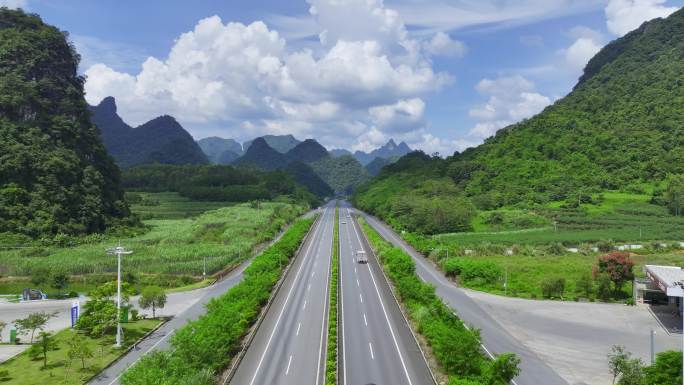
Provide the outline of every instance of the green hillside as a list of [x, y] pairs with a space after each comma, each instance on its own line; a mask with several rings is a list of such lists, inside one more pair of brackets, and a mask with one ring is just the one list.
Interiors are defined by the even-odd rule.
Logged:
[[[446, 159], [432, 158], [420, 153], [411, 154], [396, 164], [386, 167], [377, 178], [359, 190], [354, 199], [361, 208], [372, 211], [409, 229], [426, 233], [463, 230], [463, 224], [471, 222], [475, 214], [473, 206], [482, 210], [510, 207], [526, 208], [548, 206], [570, 207], [600, 199], [599, 193], [609, 190], [649, 193], [659, 189], [670, 174], [684, 174], [684, 9], [665, 19], [656, 19], [606, 46], [587, 65], [584, 74], [572, 92], [536, 116], [501, 130], [482, 145]], [[463, 208], [458, 221], [446, 210], [454, 200], [460, 200]], [[430, 217], [427, 224], [414, 223], [417, 217]]]
[[80, 57], [67, 39], [66, 33], [46, 24], [36, 15], [0, 8], [0, 232], [22, 233], [31, 236], [98, 232], [129, 215], [129, 210], [123, 200], [123, 193], [119, 186], [119, 170], [108, 155], [99, 137], [99, 132], [91, 122], [83, 90], [84, 78], [76, 73]]

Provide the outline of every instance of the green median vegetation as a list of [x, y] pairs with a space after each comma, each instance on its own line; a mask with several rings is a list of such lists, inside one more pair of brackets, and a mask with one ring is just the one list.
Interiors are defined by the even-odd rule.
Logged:
[[43, 385], [47, 384], [64, 385], [81, 385], [116, 359], [125, 349], [157, 326], [160, 320], [147, 319], [122, 324], [124, 337], [122, 343], [123, 349], [114, 348], [114, 335], [94, 336], [88, 336], [74, 330], [69, 329], [61, 331], [53, 335], [46, 333], [42, 333], [36, 338], [36, 342], [31, 348], [6, 362], [0, 364], [0, 373], [6, 372], [4, 376], [0, 374], [0, 382], [4, 385]]
[[229, 365], [241, 348], [241, 342], [267, 302], [276, 283], [280, 277], [284, 268], [295, 254], [314, 221], [313, 219], [300, 219], [293, 224], [279, 240], [255, 258], [245, 272], [241, 282], [219, 298], [212, 300], [207, 306], [206, 314], [178, 330], [171, 340], [172, 349], [168, 351], [157, 351], [145, 356], [122, 376], [121, 381], [123, 385], [175, 385], [179, 384], [208, 385], [213, 383], [214, 376]]
[[339, 268], [339, 208], [336, 207], [333, 239], [332, 264], [330, 284], [330, 295], [329, 308], [328, 331], [327, 359], [326, 370], [326, 385], [337, 385], [337, 367], [338, 363], [337, 350], [338, 324], [337, 313], [337, 303]]
[[384, 270], [391, 281], [400, 300], [415, 328], [426, 340], [442, 374], [448, 378], [448, 385], [507, 385], [519, 372], [519, 359], [516, 355], [507, 353], [499, 355], [493, 360], [489, 360], [482, 351], [479, 333], [477, 330], [469, 329], [435, 293], [434, 287], [422, 282], [415, 272], [415, 265], [410, 256], [382, 239], [379, 234], [363, 221], [362, 226]]

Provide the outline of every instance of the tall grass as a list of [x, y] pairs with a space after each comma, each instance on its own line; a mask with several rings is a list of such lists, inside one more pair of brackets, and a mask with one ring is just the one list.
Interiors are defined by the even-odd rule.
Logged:
[[151, 229], [143, 235], [121, 239], [108, 238], [95, 243], [66, 248], [54, 247], [36, 247], [12, 249], [0, 249], [0, 271], [3, 275], [18, 276], [29, 276], [42, 269], [50, 271], [61, 271], [74, 275], [110, 273], [116, 271], [116, 258], [106, 254], [105, 249], [120, 243], [134, 253], [123, 258], [123, 271], [141, 273], [202, 275], [205, 258], [208, 275], [231, 264], [238, 263], [248, 256], [256, 245], [272, 238], [287, 224], [303, 212], [305, 208], [285, 203], [267, 202], [256, 208], [248, 204], [240, 204], [206, 212], [195, 218], [173, 219], [157, 219], [144, 221]]

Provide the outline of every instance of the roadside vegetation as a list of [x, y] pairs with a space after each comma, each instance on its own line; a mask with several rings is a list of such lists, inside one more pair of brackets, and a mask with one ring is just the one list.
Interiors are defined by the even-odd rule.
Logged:
[[[104, 368], [121, 354], [122, 350], [114, 347], [114, 335], [110, 334], [89, 336], [79, 331], [69, 329], [53, 334], [43, 332], [36, 334], [37, 338], [34, 344], [31, 348], [6, 362], [0, 364], [0, 383], [8, 385], [43, 385], [47, 384], [64, 385], [81, 385]], [[152, 319], [145, 319], [122, 324], [124, 330], [122, 345], [124, 350], [158, 325], [161, 321]]]
[[642, 360], [634, 357], [622, 346], [617, 345], [612, 347], [608, 355], [609, 367], [609, 371], [613, 378], [613, 384], [622, 385], [649, 385], [653, 384], [664, 385], [677, 385], [682, 384], [682, 351], [666, 351], [658, 353], [654, 363], [649, 366], [644, 364]]
[[338, 325], [338, 310], [337, 306], [339, 270], [339, 207], [336, 207], [335, 214], [333, 242], [331, 275], [330, 284], [330, 296], [329, 307], [328, 330], [327, 356], [326, 367], [326, 385], [337, 385], [338, 359], [337, 353]]
[[[115, 279], [117, 259], [105, 253], [105, 249], [120, 243], [135, 252], [124, 258], [122, 267], [125, 280], [137, 287], [156, 285], [167, 288], [191, 285], [201, 281], [206, 263], [206, 274], [210, 275], [244, 261], [256, 246], [271, 239], [289, 223], [306, 210], [304, 206], [281, 202], [252, 202], [233, 205], [205, 212], [194, 218], [164, 219], [149, 219], [144, 222], [149, 231], [129, 237], [91, 236], [86, 239], [65, 237], [63, 244], [42, 244], [38, 241], [26, 246], [0, 249], [0, 274], [8, 278], [0, 278], [0, 294], [16, 294], [26, 287], [39, 288], [53, 297], [59, 291], [54, 286], [55, 275], [64, 275], [68, 276], [68, 284], [59, 290], [64, 293], [75, 292], [87, 292], [97, 286]], [[149, 197], [163, 202], [168, 195], [161, 194]]]
[[462, 286], [495, 294], [527, 298], [602, 301], [628, 300], [632, 292], [631, 280], [617, 288], [612, 283], [608, 291], [606, 280], [592, 273], [599, 257], [616, 251], [621, 245], [639, 245], [635, 248], [626, 250], [634, 264], [633, 272], [636, 277], [642, 277], [644, 264], [680, 265], [684, 254], [684, 217], [671, 216], [665, 207], [652, 204], [650, 195], [627, 193], [607, 193], [600, 199], [570, 209], [551, 204], [532, 210], [507, 209], [480, 212], [473, 222], [480, 231], [429, 235], [407, 232], [402, 233], [403, 238], [433, 262]]
[[121, 379], [123, 385], [170, 385], [181, 384], [208, 385], [213, 383], [213, 377], [230, 363], [234, 356], [239, 352], [243, 338], [256, 320], [262, 308], [266, 303], [283, 270], [295, 253], [314, 221], [313, 219], [301, 219], [294, 223], [279, 240], [255, 258], [245, 271], [243, 280], [222, 296], [211, 301], [207, 306], [207, 313], [196, 320], [190, 322], [176, 332], [171, 339], [172, 350], [151, 353], [145, 356], [125, 373]]
[[416, 329], [426, 340], [435, 359], [439, 365], [439, 369], [447, 376], [449, 385], [506, 385], [520, 372], [518, 367], [520, 360], [516, 355], [507, 353], [499, 355], [493, 360], [489, 360], [481, 350], [480, 336], [477, 330], [470, 329], [436, 296], [434, 287], [421, 281], [415, 272], [415, 265], [412, 259], [400, 249], [393, 246], [381, 238], [379, 234], [363, 221], [362, 227], [384, 270], [392, 282], [398, 296]]

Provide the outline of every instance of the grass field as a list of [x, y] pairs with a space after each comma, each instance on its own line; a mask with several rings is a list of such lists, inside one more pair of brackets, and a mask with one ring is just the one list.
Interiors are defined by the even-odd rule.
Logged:
[[[480, 214], [477, 227], [484, 231], [435, 235], [429, 238], [406, 233], [405, 238], [417, 248], [439, 264], [445, 259], [448, 248], [450, 257], [458, 257], [493, 270], [495, 278], [480, 278], [476, 275], [467, 279], [459, 279], [460, 284], [473, 289], [512, 296], [541, 298], [541, 282], [547, 278], [565, 278], [566, 284], [564, 299], [574, 299], [584, 295], [576, 292], [576, 283], [582, 277], [590, 276], [598, 256], [604, 254], [594, 248], [600, 245], [641, 244], [645, 248], [635, 251], [632, 258], [635, 262], [634, 272], [638, 276], [642, 275], [643, 264], [657, 264], [681, 266], [684, 262], [684, 251], [678, 249], [679, 242], [684, 241], [684, 217], [673, 217], [666, 212], [665, 208], [648, 203], [650, 196], [624, 193], [605, 193], [600, 204], [583, 204], [580, 209], [562, 209], [559, 204], [552, 204], [540, 210], [535, 210], [535, 215], [544, 215], [552, 224], [538, 228], [514, 229], [503, 231], [490, 231], [492, 226], [481, 222], [488, 214]], [[614, 298], [627, 298], [631, 292], [631, 283], [623, 287], [622, 293], [616, 293]], [[578, 253], [567, 251], [570, 247], [579, 249]], [[669, 247], [661, 248], [659, 243], [666, 243]], [[506, 276], [508, 284], [505, 291], [504, 284]]]
[[[93, 354], [92, 358], [85, 359], [85, 369], [83, 369], [81, 360], [69, 360], [68, 355], [68, 342], [74, 338], [76, 332], [70, 329], [55, 333], [55, 339], [58, 349], [47, 353], [47, 367], [43, 369], [43, 359], [34, 360], [25, 352], [6, 362], [0, 364], [0, 371], [9, 371], [9, 379], [0, 380], [3, 385], [80, 385], [97, 373], [120, 355], [123, 350], [114, 348], [114, 336], [105, 336], [104, 339], [85, 337], [86, 342]], [[123, 325], [124, 331], [123, 348], [128, 347], [159, 324], [159, 320], [140, 320]]]
[[229, 206], [235, 204], [230, 202], [219, 202], [193, 201], [174, 192], [153, 193], [139, 192], [128, 193], [128, 195], [133, 194], [136, 198], [135, 203], [131, 203], [131, 210], [143, 219], [177, 219], [197, 216], [207, 211]]
[[[249, 255], [255, 246], [272, 238], [288, 223], [304, 211], [303, 207], [285, 203], [265, 202], [256, 207], [246, 204], [239, 204], [205, 212], [194, 218], [170, 219], [152, 219], [144, 221], [151, 229], [145, 234], [125, 239], [111, 239], [69, 248], [53, 247], [36, 247], [0, 250], [0, 270], [5, 276], [18, 277], [28, 277], [43, 269], [51, 272], [62, 271], [75, 276], [73, 284], [67, 291], [85, 289], [111, 279], [116, 271], [116, 258], [105, 253], [105, 249], [120, 243], [127, 248], [133, 250], [133, 254], [124, 257], [122, 268], [125, 273], [132, 273], [143, 278], [150, 274], [161, 275], [162, 283], [169, 282], [168, 286], [182, 286], [192, 284], [195, 280], [175, 279], [181, 276], [201, 278], [205, 259], [207, 275], [239, 262]], [[0, 294], [13, 294], [25, 286], [26, 280], [0, 279]], [[39, 288], [52, 292], [47, 283]], [[79, 288], [78, 277], [82, 277], [83, 288]]]

